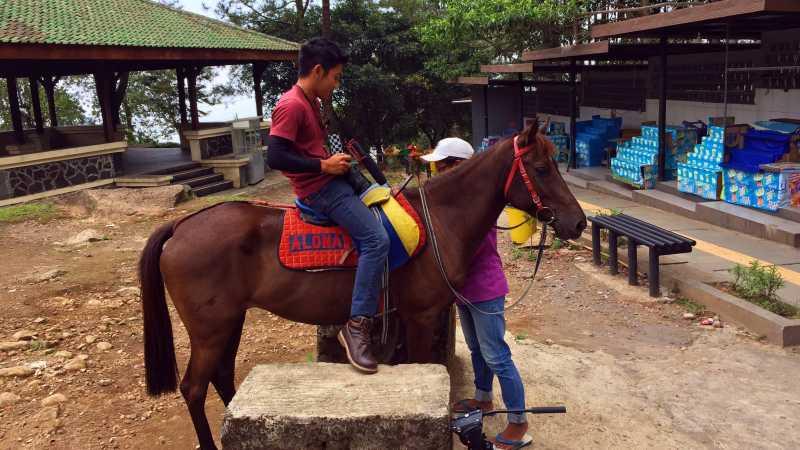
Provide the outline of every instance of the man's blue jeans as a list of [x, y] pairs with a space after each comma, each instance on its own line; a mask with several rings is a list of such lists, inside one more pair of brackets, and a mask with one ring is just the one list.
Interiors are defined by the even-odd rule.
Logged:
[[[503, 314], [493, 314], [489, 315], [474, 311], [468, 306], [458, 304], [459, 314], [463, 333], [470, 352], [475, 378], [475, 398], [479, 401], [492, 401], [492, 395], [493, 377], [497, 376], [499, 380], [503, 399], [507, 409], [525, 409], [524, 387], [518, 371], [512, 359], [511, 351], [504, 339], [505, 329], [505, 319]], [[491, 313], [504, 311], [505, 296], [493, 300], [473, 305], [481, 311]], [[508, 413], [508, 419], [510, 423], [526, 423], [525, 414]]]
[[315, 210], [324, 214], [347, 231], [353, 240], [359, 253], [351, 306], [351, 317], [362, 316], [373, 317], [377, 312], [378, 298], [380, 286], [390, 245], [388, 235], [381, 224], [355, 193], [351, 185], [342, 177], [337, 177], [326, 185], [319, 191], [303, 199], [306, 204]]

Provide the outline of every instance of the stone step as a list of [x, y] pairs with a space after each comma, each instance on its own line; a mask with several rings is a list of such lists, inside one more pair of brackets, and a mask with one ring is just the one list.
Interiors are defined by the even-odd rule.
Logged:
[[795, 222], [800, 222], [800, 208], [790, 207], [782, 208], [775, 214], [779, 217]]
[[449, 411], [450, 380], [445, 366], [433, 364], [404, 364], [392, 366], [380, 366], [378, 374], [366, 375], [359, 373], [347, 364], [316, 363], [258, 365], [249, 373], [225, 411], [221, 432], [221, 442], [225, 449], [256, 449], [274, 450], [317, 449], [400, 449], [442, 450], [452, 448], [452, 434], [449, 429]]
[[632, 198], [635, 202], [659, 209], [691, 218], [695, 218], [697, 203], [688, 200], [680, 196], [671, 194], [658, 190], [640, 190], [632, 191]]
[[567, 184], [573, 186], [578, 187], [583, 189], [587, 189], [588, 185], [588, 181], [575, 175], [574, 172], [567, 173], [562, 171], [561, 173], [562, 177]]
[[172, 173], [173, 181], [174, 182], [182, 181], [200, 177], [213, 174], [214, 172], [212, 168], [204, 167], [197, 167], [189, 170]]
[[234, 188], [233, 187], [233, 182], [229, 180], [224, 180], [197, 188], [193, 188], [192, 191], [197, 197], [201, 197], [209, 195], [218, 192]]
[[677, 196], [689, 201], [696, 203], [715, 201], [715, 200], [706, 199], [692, 194], [681, 192], [678, 189], [677, 185], [677, 181], [673, 180], [674, 181], [664, 181], [656, 183], [656, 190], [672, 195]]
[[189, 162], [180, 164], [167, 168], [154, 171], [147, 174], [150, 175], [159, 175], [174, 174], [179, 172], [183, 172], [187, 171], [201, 167], [200, 163], [194, 162]]
[[754, 237], [773, 241], [800, 248], [800, 223], [789, 220], [770, 214], [765, 213], [749, 208], [720, 201], [697, 204], [695, 218], [724, 228], [744, 233]]
[[176, 182], [173, 182], [173, 184], [180, 184], [187, 185], [193, 188], [198, 188], [218, 182], [224, 180], [223, 175], [218, 173], [213, 173], [211, 174]]
[[628, 200], [633, 200], [633, 190], [629, 187], [610, 181], [589, 181], [587, 184], [589, 189], [590, 189], [610, 195]]

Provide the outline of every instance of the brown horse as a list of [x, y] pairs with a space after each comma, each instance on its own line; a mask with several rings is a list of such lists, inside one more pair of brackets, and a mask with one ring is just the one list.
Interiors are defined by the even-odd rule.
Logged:
[[[143, 304], [146, 378], [148, 394], [155, 395], [176, 391], [177, 370], [171, 325], [164, 290], [165, 286], [189, 335], [191, 354], [180, 388], [189, 410], [202, 449], [215, 448], [204, 407], [209, 382], [213, 384], [226, 406], [235, 394], [234, 377], [235, 360], [246, 312], [251, 307], [263, 308], [288, 320], [319, 325], [343, 324], [348, 320], [354, 271], [309, 272], [289, 270], [281, 266], [276, 256], [283, 223], [283, 211], [236, 202], [219, 205], [190, 217], [178, 225], [170, 222], [161, 227], [149, 238], [140, 260], [140, 276]], [[537, 208], [519, 173], [515, 175], [506, 195], [504, 188], [514, 160], [513, 142], [507, 140], [425, 184], [425, 191], [431, 214], [431, 226], [436, 233], [448, 279], [456, 288], [463, 282], [472, 257], [506, 204], [535, 214]], [[410, 339], [407, 351], [409, 362], [428, 362], [432, 359], [434, 327], [442, 313], [452, 305], [453, 297], [439, 271], [429, 244], [416, 258], [392, 273], [392, 300]], [[555, 213], [554, 231], [563, 239], [577, 238], [586, 226], [584, 214], [563, 180], [552, 158], [553, 145], [538, 133], [538, 126], [532, 125], [519, 134], [519, 146], [533, 148], [521, 160], [542, 203]], [[405, 196], [421, 212], [419, 190], [409, 190]]]

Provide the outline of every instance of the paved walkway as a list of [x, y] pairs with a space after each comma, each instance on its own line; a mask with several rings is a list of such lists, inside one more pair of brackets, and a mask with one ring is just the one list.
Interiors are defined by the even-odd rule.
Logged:
[[727, 271], [737, 263], [746, 265], [755, 258], [765, 264], [776, 264], [786, 283], [778, 293], [785, 302], [800, 306], [800, 249], [761, 239], [667, 212], [609, 195], [573, 186], [569, 186], [587, 215], [593, 215], [599, 210], [618, 209], [629, 215], [636, 217], [695, 240], [697, 244], [692, 253], [661, 257], [662, 272], [670, 272], [679, 271], [680, 276], [689, 276], [703, 282], [729, 281], [731, 277]]

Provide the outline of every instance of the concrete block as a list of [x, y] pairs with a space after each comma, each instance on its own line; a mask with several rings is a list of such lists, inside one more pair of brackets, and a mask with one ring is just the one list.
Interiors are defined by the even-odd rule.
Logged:
[[273, 364], [256, 366], [245, 379], [225, 413], [221, 436], [223, 447], [227, 449], [293, 450], [300, 449], [451, 449], [448, 406], [450, 390], [450, 380], [445, 366], [420, 364], [381, 366], [377, 375], [365, 375], [357, 372], [348, 365], [324, 363], [301, 363], [297, 364]]

